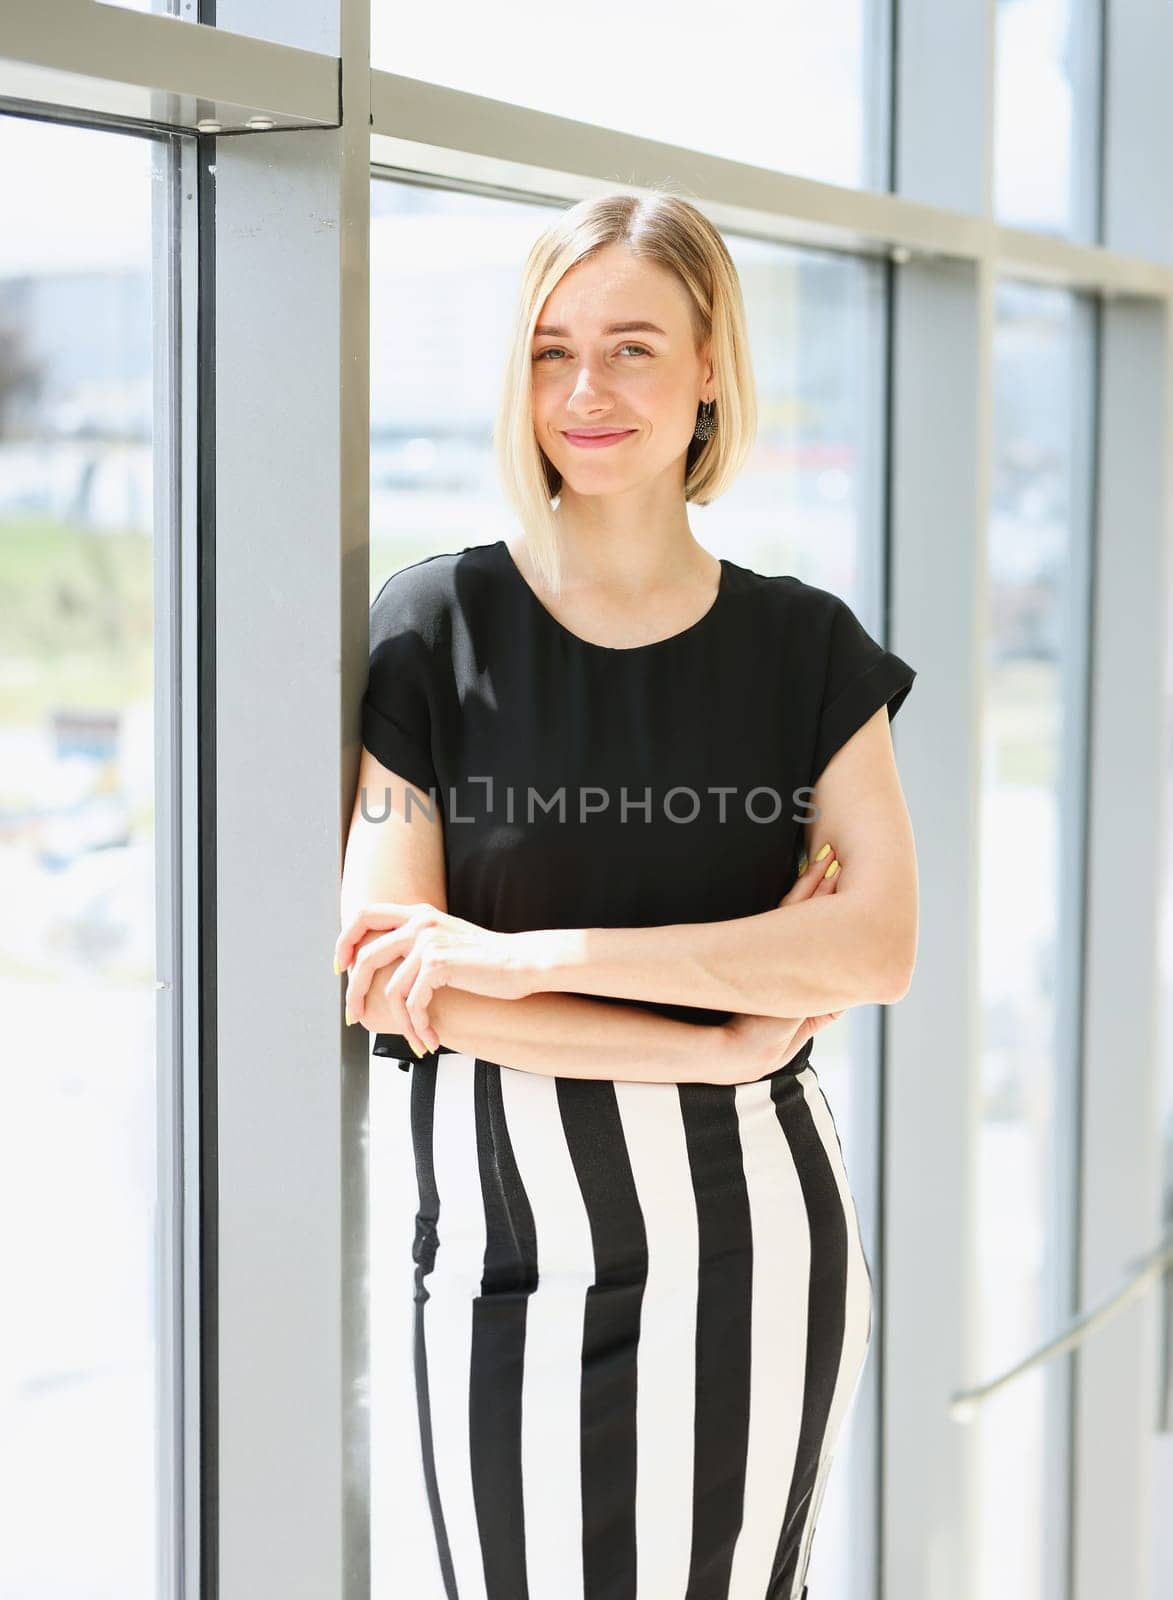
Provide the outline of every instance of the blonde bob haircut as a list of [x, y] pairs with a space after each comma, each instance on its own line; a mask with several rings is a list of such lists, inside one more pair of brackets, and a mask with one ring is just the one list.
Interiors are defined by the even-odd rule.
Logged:
[[740, 279], [719, 230], [692, 204], [669, 191], [655, 190], [638, 194], [614, 192], [581, 200], [560, 214], [535, 242], [525, 264], [493, 434], [496, 458], [506, 500], [519, 519], [541, 581], [556, 595], [560, 587], [560, 563], [553, 503], [563, 481], [536, 439], [532, 390], [532, 342], [540, 308], [567, 271], [611, 243], [623, 242], [636, 257], [652, 260], [673, 271], [688, 293], [698, 354], [709, 337], [715, 386], [714, 431], [708, 440], [691, 439], [687, 449], [683, 499], [705, 505], [716, 499], [736, 477], [756, 440], [757, 405]]

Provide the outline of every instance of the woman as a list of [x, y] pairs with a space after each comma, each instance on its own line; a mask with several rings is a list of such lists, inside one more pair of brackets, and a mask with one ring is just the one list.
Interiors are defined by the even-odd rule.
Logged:
[[916, 862], [888, 726], [916, 676], [826, 590], [715, 559], [692, 537], [685, 502], [709, 503], [732, 481], [752, 444], [756, 413], [740, 283], [719, 233], [680, 197], [611, 194], [570, 207], [537, 242], [527, 263], [495, 440], [519, 535], [418, 561], [389, 578], [374, 602], [359, 787], [347, 850], [336, 966], [349, 968], [346, 1015], [376, 1035], [375, 1053], [413, 1065], [411, 1119], [420, 1201], [416, 1222], [415, 1362], [423, 1467], [446, 1594], [470, 1600], [800, 1600], [827, 1472], [871, 1339], [872, 1282], [834, 1124], [810, 1060], [812, 1035], [850, 1005], [899, 1000], [911, 980], [917, 932]]

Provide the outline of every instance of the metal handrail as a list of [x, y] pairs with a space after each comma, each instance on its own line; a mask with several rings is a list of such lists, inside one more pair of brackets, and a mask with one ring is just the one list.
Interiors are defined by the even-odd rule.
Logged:
[[1150, 1279], [1162, 1276], [1173, 1264], [1173, 1230], [1160, 1244], [1130, 1267], [1121, 1285], [1096, 1306], [1072, 1319], [1065, 1330], [996, 1378], [984, 1384], [954, 1394], [950, 1403], [950, 1417], [964, 1424], [973, 1420], [980, 1405], [1018, 1376], [1079, 1343], [1140, 1293]]

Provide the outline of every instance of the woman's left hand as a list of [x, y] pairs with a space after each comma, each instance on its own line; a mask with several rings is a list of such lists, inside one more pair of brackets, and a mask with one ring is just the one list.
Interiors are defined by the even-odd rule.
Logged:
[[365, 1022], [366, 999], [382, 968], [398, 963], [381, 991], [395, 1012], [401, 1003], [418, 1037], [434, 1050], [441, 1042], [428, 1020], [427, 1008], [436, 991], [445, 985], [496, 998], [519, 998], [530, 992], [521, 964], [517, 936], [489, 930], [426, 904], [378, 903], [367, 905], [341, 933], [334, 948], [337, 968], [351, 968], [345, 1003], [354, 1022]]

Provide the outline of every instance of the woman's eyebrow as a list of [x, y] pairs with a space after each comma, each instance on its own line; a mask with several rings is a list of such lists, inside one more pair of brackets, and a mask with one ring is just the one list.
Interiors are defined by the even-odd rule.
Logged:
[[[624, 332], [650, 332], [666, 337], [665, 330], [650, 321], [642, 320], [613, 323], [601, 331], [606, 335]], [[534, 336], [570, 337], [570, 333], [567, 328], [555, 325], [538, 325], [534, 331]]]

